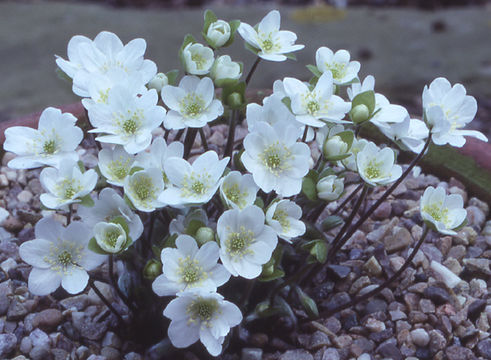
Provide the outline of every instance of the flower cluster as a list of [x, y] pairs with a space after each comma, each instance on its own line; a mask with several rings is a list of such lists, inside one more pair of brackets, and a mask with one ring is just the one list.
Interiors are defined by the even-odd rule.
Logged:
[[[359, 80], [360, 63], [352, 60], [348, 50], [317, 49], [314, 65], [307, 66], [314, 76], [309, 80], [285, 77], [272, 83], [273, 93], [258, 103], [248, 103], [244, 92], [260, 60], [282, 62], [303, 48], [292, 31], [280, 30], [280, 13], [274, 9], [255, 26], [219, 19], [210, 11], [205, 12], [201, 44], [191, 35], [186, 36], [178, 53], [185, 73], [178, 80], [178, 70], [157, 73], [157, 64], [144, 58], [146, 42], [138, 38], [124, 45], [114, 33], [102, 32], [93, 39], [75, 35], [68, 44], [67, 60], [57, 56], [56, 63], [72, 82], [73, 92], [81, 97], [90, 125], [85, 135], [96, 133], [98, 166], [89, 169], [76, 151], [85, 134], [74, 116], [49, 107], [42, 113], [37, 130], [23, 127], [7, 128], [4, 149], [18, 155], [7, 164], [16, 170], [43, 167], [39, 177], [45, 193], [39, 195], [44, 208], [67, 214], [69, 225], [65, 227], [48, 215], [35, 225], [35, 239], [21, 244], [20, 257], [33, 267], [29, 277], [29, 289], [35, 295], [48, 295], [61, 286], [71, 294], [83, 291], [89, 282], [89, 273], [107, 260], [112, 273], [114, 259], [120, 260], [118, 294], [129, 307], [144, 311], [151, 296], [173, 297], [162, 312], [170, 321], [167, 335], [174, 346], [182, 349], [200, 340], [212, 356], [219, 356], [231, 330], [253, 306], [247, 306], [255, 281], [271, 282], [270, 294], [256, 294], [256, 306], [249, 320], [278, 313], [278, 301], [287, 306], [280, 290], [294, 282], [296, 273], [308, 273], [316, 265], [332, 261], [331, 251], [341, 248], [351, 235], [345, 233], [370, 188], [391, 186], [383, 194], [386, 198], [411, 170], [415, 163], [406, 168], [397, 163], [398, 149], [424, 155], [430, 143], [463, 146], [467, 135], [488, 141], [482, 133], [463, 129], [476, 115], [476, 102], [459, 83], [453, 86], [441, 77], [424, 88], [422, 119], [412, 119], [406, 109], [376, 92], [373, 75]], [[428, 187], [421, 200], [421, 215], [427, 227], [452, 236], [467, 217], [460, 195], [446, 195], [444, 189]], [[344, 197], [343, 207], [356, 193], [344, 196], [346, 172], [362, 191], [352, 214], [330, 248], [324, 231], [336, 228], [345, 220], [336, 215], [325, 217], [327, 205]], [[244, 80], [243, 65], [227, 55], [216, 56], [216, 51], [232, 44], [237, 31], [257, 59]], [[223, 149], [206, 144], [206, 131], [223, 122], [229, 122], [227, 142]], [[360, 137], [360, 129], [370, 122], [391, 142], [380, 145]], [[310, 316], [318, 311], [314, 301], [297, 286], [298, 299]], [[247, 133], [241, 141], [235, 139], [235, 129], [242, 121]], [[144, 293], [144, 278], [152, 280], [151, 292]], [[194, 142], [199, 133], [201, 140], [200, 147]], [[375, 204], [365, 213], [369, 215], [376, 209]], [[242, 288], [245, 282], [251, 285], [247, 292]], [[290, 260], [295, 266], [283, 266]], [[71, 221], [76, 212], [79, 220]]]

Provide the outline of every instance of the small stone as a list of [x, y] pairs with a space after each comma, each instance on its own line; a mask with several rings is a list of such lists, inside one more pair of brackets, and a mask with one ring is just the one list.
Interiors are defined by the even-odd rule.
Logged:
[[430, 265], [431, 268], [438, 274], [440, 278], [445, 284], [448, 288], [452, 289], [459, 284], [462, 280], [460, 278], [447, 268], [439, 263], [435, 261], [432, 261]]
[[446, 348], [447, 342], [442, 332], [438, 330], [431, 330], [429, 334], [430, 337], [429, 348], [432, 353], [435, 353]]
[[359, 360], [371, 360], [371, 358], [369, 354], [367, 353], [361, 355], [356, 359]]
[[9, 185], [9, 181], [6, 175], [4, 174], [0, 174], [0, 187], [7, 187]]
[[48, 347], [40, 346], [34, 346], [29, 353], [30, 359], [33, 360], [44, 360], [51, 359], [49, 345]]
[[389, 260], [391, 267], [394, 271], [398, 271], [404, 264], [405, 263], [405, 259], [403, 257], [399, 256], [394, 256], [389, 259]]
[[471, 350], [461, 346], [457, 345], [454, 345], [447, 348], [446, 348], [445, 352], [447, 356], [448, 360], [455, 360], [470, 359], [474, 358]]
[[405, 228], [401, 227], [397, 227], [393, 229], [392, 235], [385, 238], [384, 243], [386, 251], [390, 254], [397, 251], [404, 249], [411, 245], [413, 243], [413, 239], [410, 232]]
[[107, 360], [105, 356], [92, 354], [93, 355], [91, 355], [86, 359], [89, 360]]
[[338, 336], [333, 339], [333, 342], [336, 347], [342, 349], [350, 346], [352, 342], [353, 341], [351, 336], [347, 335], [340, 335], [342, 336]]
[[327, 268], [328, 273], [334, 277], [335, 279], [340, 280], [345, 279], [351, 271], [351, 268], [347, 266], [337, 265], [328, 265]]
[[83, 345], [82, 345], [78, 347], [75, 352], [77, 356], [78, 359], [82, 360], [86, 360], [90, 354], [90, 352], [89, 348]]
[[376, 220], [382, 220], [387, 219], [389, 218], [392, 211], [392, 208], [391, 203], [386, 201], [381, 204], [373, 213], [372, 218]]
[[480, 299], [473, 301], [468, 307], [467, 313], [467, 317], [472, 321], [475, 321], [485, 309], [487, 303], [486, 300]]
[[352, 298], [345, 292], [341, 292], [333, 295], [331, 299], [328, 301], [324, 301], [322, 304], [323, 307], [327, 308], [327, 310], [333, 310], [340, 306], [345, 304], [349, 302]]
[[428, 286], [424, 291], [424, 295], [431, 300], [437, 305], [439, 305], [447, 303], [451, 300], [450, 296], [446, 290], [442, 288], [434, 286]]
[[287, 351], [279, 357], [279, 360], [312, 360], [314, 359], [312, 355], [308, 352], [305, 350], [296, 349], [298, 350], [289, 350]]
[[340, 356], [338, 350], [334, 348], [329, 348], [325, 350], [322, 357], [322, 360], [340, 360]]
[[60, 305], [65, 309], [75, 309], [78, 311], [84, 310], [88, 305], [89, 303], [89, 297], [85, 294], [82, 294], [64, 299], [60, 301]]
[[134, 352], [130, 352], [124, 356], [124, 360], [142, 360], [142, 356], [139, 354]]
[[431, 313], [435, 313], [435, 306], [431, 300], [427, 299], [421, 299], [419, 303], [420, 310], [424, 313], [426, 314]]
[[261, 360], [263, 355], [263, 350], [259, 348], [244, 348], [242, 349], [241, 360]]
[[382, 356], [382, 357], [387, 358], [394, 360], [402, 360], [403, 358], [401, 352], [396, 345], [392, 342], [387, 341], [383, 343], [375, 350]]
[[107, 360], [117, 360], [121, 358], [120, 352], [118, 350], [108, 346], [104, 347], [103, 347], [101, 351], [101, 356], [102, 356]]
[[424, 329], [420, 328], [419, 329], [415, 329], [410, 332], [411, 338], [414, 344], [421, 347], [424, 347], [429, 343], [430, 339], [429, 335]]
[[0, 264], [0, 268], [6, 273], [8, 273], [11, 269], [15, 269], [17, 266], [17, 264], [15, 260], [11, 258], [8, 258]]
[[369, 233], [368, 233], [366, 237], [369, 242], [373, 243], [377, 243], [382, 241], [382, 239], [386, 238], [391, 230], [398, 224], [399, 220], [398, 218], [393, 218], [388, 224], [382, 225], [377, 228]]
[[331, 342], [327, 334], [321, 331], [317, 331], [311, 336], [310, 341], [308, 348], [311, 350], [317, 350], [325, 346], [330, 346]]
[[50, 330], [54, 328], [60, 324], [63, 320], [63, 316], [60, 310], [56, 309], [47, 309], [40, 312], [34, 317], [32, 321], [33, 327], [38, 327], [45, 330]]
[[446, 267], [456, 275], [460, 275], [463, 269], [458, 260], [455, 259], [450, 257], [445, 260], [442, 265], [443, 265]]
[[107, 330], [108, 325], [107, 321], [101, 322], [97, 322], [90, 317], [86, 312], [72, 312], [72, 318], [73, 326], [79, 331], [82, 336], [90, 340], [100, 340], [103, 336]]
[[349, 293], [352, 295], [356, 294], [363, 288], [371, 284], [370, 279], [368, 276], [361, 276], [354, 282], [350, 288]]
[[468, 225], [471, 226], [477, 226], [478, 228], [482, 228], [486, 220], [486, 216], [484, 212], [479, 208], [476, 206], [468, 206], [466, 209], [467, 213], [467, 217]]
[[18, 201], [22, 202], [27, 203], [33, 198], [33, 194], [30, 191], [26, 190], [22, 190], [17, 196]]
[[114, 348], [117, 349], [121, 348], [122, 343], [120, 338], [114, 332], [110, 331], [108, 331], [105, 335], [102, 342], [102, 346], [109, 346]]
[[28, 355], [32, 348], [32, 343], [31, 339], [27, 336], [23, 338], [22, 339], [20, 344], [20, 348], [19, 348], [22, 353]]
[[24, 318], [27, 313], [28, 315], [28, 310], [22, 302], [16, 299], [14, 299], [10, 304], [10, 305], [7, 312], [7, 320], [12, 321], [16, 321]]
[[50, 346], [50, 340], [47, 334], [43, 331], [39, 329], [36, 329], [30, 333], [29, 337], [32, 343], [33, 347], [49, 348]]
[[472, 258], [470, 259], [464, 259], [463, 262], [466, 267], [475, 274], [479, 274], [487, 276], [491, 276], [491, 272], [490, 267], [491, 260], [490, 259], [478, 258]]
[[256, 347], [263, 348], [265, 347], [269, 340], [268, 335], [264, 333], [255, 333], [250, 336], [249, 342]]
[[351, 343], [350, 350], [352, 355], [358, 357], [362, 355], [363, 353], [372, 352], [375, 346], [374, 342], [365, 338], [361, 337], [362, 338], [355, 339], [352, 344]]
[[0, 358], [4, 358], [11, 354], [10, 353], [14, 351], [15, 348], [17, 343], [17, 339], [15, 335], [13, 334], [0, 334]]
[[[111, 302], [114, 300], [114, 296], [112, 291], [112, 287], [108, 284], [99, 281], [95, 281], [94, 284], [108, 301]], [[99, 297], [94, 291], [93, 289], [90, 289], [88, 295], [89, 301], [93, 304], [99, 305], [103, 305], [102, 301]]]
[[491, 359], [491, 339], [489, 338], [488, 338], [481, 341], [477, 344], [477, 350], [479, 355], [486, 359]]
[[54, 360], [63, 360], [70, 359], [70, 353], [63, 349], [55, 348], [56, 349], [51, 349], [51, 353], [53, 356]]
[[382, 274], [382, 267], [374, 256], [373, 256], [364, 264], [363, 268], [370, 274], [374, 276], [378, 276]]
[[413, 324], [419, 323], [423, 323], [427, 321], [428, 317], [426, 314], [420, 311], [411, 311], [409, 314], [409, 321]]
[[380, 332], [386, 329], [384, 322], [377, 320], [373, 318], [368, 318], [365, 323], [364, 326], [372, 332]]
[[8, 231], [8, 232], [15, 233], [19, 232], [24, 226], [24, 224], [19, 220], [15, 217], [11, 216], [9, 216], [3, 223], [2, 225], [4, 229]]
[[390, 316], [392, 321], [395, 321], [405, 319], [407, 318], [407, 316], [403, 311], [399, 310], [392, 310], [394, 311], [389, 311]]

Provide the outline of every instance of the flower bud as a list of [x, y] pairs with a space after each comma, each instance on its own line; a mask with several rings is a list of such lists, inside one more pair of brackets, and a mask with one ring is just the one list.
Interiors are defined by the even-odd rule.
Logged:
[[214, 63], [210, 71], [210, 75], [213, 80], [230, 79], [238, 79], [242, 74], [240, 64], [231, 60], [230, 56], [224, 55], [217, 58]]
[[317, 196], [321, 199], [327, 201], [333, 201], [339, 198], [344, 190], [344, 184], [341, 178], [339, 178], [335, 175], [329, 175], [319, 180], [316, 186], [317, 190]]
[[189, 43], [184, 49], [182, 53], [183, 58], [185, 65], [186, 70], [189, 74], [196, 75], [204, 75], [208, 74], [214, 62], [214, 54], [212, 49], [201, 44], [197, 43]]
[[223, 20], [217, 20], [210, 25], [206, 34], [209, 40], [211, 46], [218, 48], [224, 45], [230, 38], [231, 33], [231, 29], [229, 23]]
[[359, 104], [352, 109], [350, 113], [350, 117], [352, 121], [356, 124], [359, 124], [364, 122], [368, 120], [369, 119], [370, 113], [369, 108], [364, 104]]
[[158, 261], [154, 259], [152, 259], [148, 261], [143, 270], [143, 274], [145, 278], [152, 280], [154, 279], [162, 273], [162, 264]]
[[95, 225], [94, 230], [94, 236], [99, 247], [103, 250], [108, 253], [117, 253], [123, 250], [125, 245], [127, 241], [126, 233], [122, 226], [118, 224], [112, 223], [100, 222]]
[[154, 77], [146, 86], [150, 89], [154, 89], [158, 92], [160, 93], [160, 92], [164, 86], [168, 85], [168, 80], [167, 76], [163, 73], [157, 73]]
[[227, 103], [231, 108], [235, 109], [241, 107], [243, 104], [243, 100], [241, 94], [237, 92], [232, 92], [234, 93], [229, 94], [227, 98]]
[[215, 239], [215, 234], [213, 230], [211, 228], [207, 227], [200, 227], [197, 231], [195, 235], [195, 238], [200, 246], [208, 242], [216, 240]]
[[324, 155], [327, 159], [337, 156], [346, 154], [348, 151], [348, 145], [347, 143], [343, 141], [341, 137], [337, 135], [334, 136], [326, 140], [323, 147]]

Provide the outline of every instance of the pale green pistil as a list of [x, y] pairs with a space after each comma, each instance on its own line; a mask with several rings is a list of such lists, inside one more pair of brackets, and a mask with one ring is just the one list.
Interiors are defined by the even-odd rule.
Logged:
[[58, 261], [61, 266], [65, 268], [72, 263], [72, 254], [65, 250], [58, 255]]
[[43, 146], [43, 152], [50, 155], [55, 153], [56, 149], [56, 144], [54, 140], [48, 140], [50, 141], [46, 141]]
[[194, 193], [196, 194], [203, 195], [205, 192], [205, 187], [203, 183], [199, 181], [195, 181], [197, 182], [193, 183], [191, 187]]
[[137, 122], [133, 119], [129, 119], [125, 121], [122, 126], [125, 133], [128, 134], [135, 134], [138, 128], [138, 126]]
[[240, 232], [231, 232], [228, 237], [226, 241], [226, 247], [229, 254], [234, 257], [236, 256], [241, 257], [247, 253], [251, 253], [251, 249], [248, 249], [249, 245], [253, 242], [254, 238], [254, 233], [250, 230], [246, 230], [243, 226], [240, 228]]
[[378, 164], [373, 161], [371, 161], [365, 170], [366, 176], [370, 179], [378, 178], [380, 175], [380, 170]]
[[273, 216], [273, 220], [274, 220], [278, 221], [283, 229], [283, 231], [288, 231], [290, 228], [290, 223], [288, 219], [288, 215], [285, 211], [281, 210], [276, 210]]
[[192, 322], [199, 320], [205, 324], [210, 321], [215, 314], [219, 308], [218, 303], [216, 299], [209, 299], [199, 298], [188, 305], [187, 312], [190, 317], [189, 321]]
[[118, 239], [121, 234], [119, 231], [115, 230], [111, 230], [105, 233], [105, 242], [111, 247], [115, 247]]
[[448, 210], [447, 208], [443, 208], [442, 209], [441, 204], [430, 204], [432, 205], [427, 205], [423, 207], [423, 211], [427, 213], [435, 220], [439, 222], [446, 222], [448, 219]]
[[263, 40], [262, 45], [262, 47], [263, 51], [268, 52], [272, 50], [274, 45], [272, 41], [269, 39], [265, 39], [267, 40]]
[[207, 275], [202, 268], [197, 260], [192, 260], [189, 255], [185, 258], [179, 258], [178, 261], [179, 268], [178, 272], [183, 282], [189, 285], [190, 284], [200, 283], [202, 280], [206, 279]]
[[346, 73], [345, 64], [335, 63], [330, 65], [329, 64], [325, 64], [328, 66], [326, 66], [331, 72], [333, 76], [333, 78], [338, 79], [342, 78], [345, 74]]
[[206, 62], [206, 60], [202, 55], [198, 53], [194, 53], [191, 57], [192, 61], [196, 64], [197, 69], [199, 70], [203, 69]]
[[145, 177], [140, 177], [136, 179], [136, 180], [133, 184], [134, 192], [137, 197], [140, 201], [145, 201], [149, 199], [153, 193], [153, 184], [151, 178], [144, 176]]
[[187, 117], [192, 118], [199, 116], [205, 109], [205, 105], [204, 101], [201, 96], [194, 94], [196, 93], [192, 93], [186, 95], [182, 100], [180, 104], [181, 111], [180, 112]]
[[320, 105], [315, 101], [309, 101], [307, 105], [307, 110], [310, 115], [313, 115], [317, 113], [320, 109]]

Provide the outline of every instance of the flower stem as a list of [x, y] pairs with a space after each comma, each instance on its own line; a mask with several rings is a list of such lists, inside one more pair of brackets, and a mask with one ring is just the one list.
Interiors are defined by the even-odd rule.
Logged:
[[252, 76], [256, 69], [261, 59], [262, 58], [258, 57], [257, 58], [248, 74], [245, 81], [246, 85], [248, 85], [252, 77]]
[[188, 159], [195, 140], [198, 130], [195, 128], [188, 128], [186, 134], [184, 142], [184, 159]]
[[209, 149], [206, 137], [204, 133], [204, 132], [203, 128], [199, 128], [199, 132], [201, 139], [201, 143], [202, 141], [203, 148], [205, 152]]
[[335, 215], [336, 214], [345, 207], [348, 202], [363, 188], [364, 184], [363, 181], [354, 191], [350, 193], [350, 194], [334, 211], [331, 215]]
[[237, 123], [238, 110], [232, 110], [229, 121], [229, 129], [228, 134], [227, 141], [224, 154], [225, 157], [229, 156], [230, 157], [232, 156], [234, 144], [235, 134], [236, 123]]
[[69, 204], [68, 207], [69, 209], [67, 213], [67, 226], [70, 225], [72, 217], [73, 211], [73, 204]]
[[302, 138], [302, 140], [300, 141], [305, 142], [307, 137], [309, 126], [307, 125], [306, 124], [305, 128]]
[[419, 161], [423, 157], [431, 142], [431, 134], [430, 134], [422, 150], [413, 160], [408, 167], [397, 181], [393, 183], [391, 187], [366, 211], [352, 227], [343, 237], [339, 242], [340, 246], [338, 246], [338, 249], [342, 247], [347, 241], [356, 231], [373, 213], [387, 198], [397, 187], [408, 175]]
[[430, 229], [425, 224], [423, 228], [423, 233], [420, 239], [400, 269], [395, 273], [388, 279], [376, 288], [369, 292], [361, 296], [355, 298], [351, 301], [340, 306], [336, 308], [320, 313], [319, 316], [325, 318], [329, 317], [336, 313], [348, 308], [353, 307], [362, 302], [378, 294], [386, 288], [402, 274], [408, 267], [423, 243]]
[[101, 300], [109, 309], [118, 319], [123, 325], [125, 322], [121, 315], [119, 314], [109, 301], [100, 291], [95, 285], [93, 279], [89, 279], [89, 286], [93, 289], [96, 294]]

